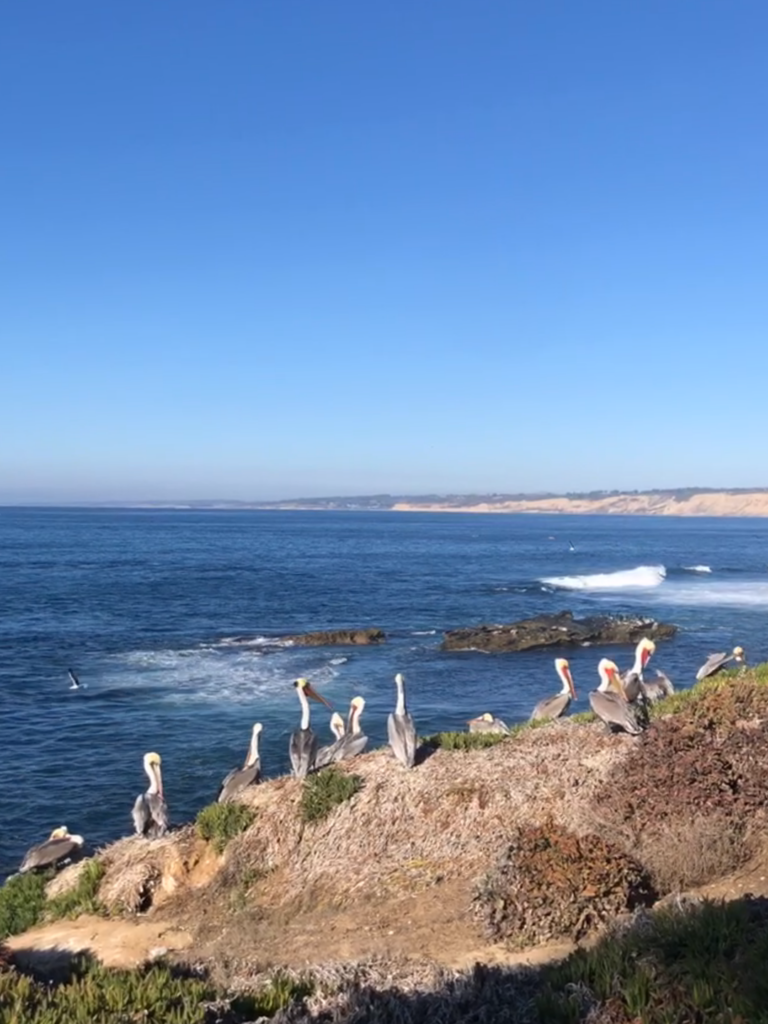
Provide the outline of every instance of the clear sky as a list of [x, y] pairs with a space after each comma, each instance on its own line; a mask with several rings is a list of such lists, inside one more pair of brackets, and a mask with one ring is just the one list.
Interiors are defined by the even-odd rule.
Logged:
[[291, 497], [305, 495], [768, 485], [768, 61], [766, 0], [183, 0], [28, 0], [6, 6], [0, 18], [0, 350], [0, 501]]

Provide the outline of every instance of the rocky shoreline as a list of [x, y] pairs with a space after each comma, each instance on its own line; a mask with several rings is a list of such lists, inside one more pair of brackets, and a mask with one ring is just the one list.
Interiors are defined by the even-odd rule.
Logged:
[[552, 647], [618, 644], [636, 644], [643, 636], [655, 641], [670, 638], [676, 633], [678, 627], [645, 617], [603, 616], [575, 619], [569, 610], [555, 615], [543, 615], [507, 624], [488, 624], [446, 631], [441, 647], [444, 651], [459, 651], [476, 650], [495, 653], [521, 651]]

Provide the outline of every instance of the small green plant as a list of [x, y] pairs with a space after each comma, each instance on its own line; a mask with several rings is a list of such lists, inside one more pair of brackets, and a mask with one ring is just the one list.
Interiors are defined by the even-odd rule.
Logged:
[[241, 804], [233, 803], [222, 804], [214, 803], [202, 809], [196, 817], [195, 826], [198, 835], [205, 840], [210, 842], [217, 853], [222, 853], [230, 841], [248, 829], [256, 818], [255, 811]]
[[98, 889], [104, 874], [104, 867], [98, 860], [93, 859], [85, 863], [76, 883], [71, 889], [58, 896], [49, 899], [44, 909], [46, 917], [52, 920], [63, 918], [74, 918], [82, 914], [105, 914], [105, 909], [98, 899]]
[[45, 888], [51, 876], [50, 873], [29, 873], [15, 876], [7, 880], [0, 890], [0, 941], [8, 936], [21, 933], [34, 926], [41, 917], [46, 903]]
[[497, 733], [441, 732], [423, 738], [421, 742], [428, 747], [450, 750], [465, 750], [481, 749], [491, 747], [509, 738], [507, 734]]
[[334, 807], [348, 800], [362, 788], [362, 780], [360, 776], [346, 773], [335, 767], [331, 766], [307, 777], [304, 781], [300, 806], [302, 819], [308, 823], [316, 822], [327, 817]]
[[313, 993], [315, 987], [311, 979], [305, 975], [294, 978], [285, 971], [278, 970], [263, 987], [255, 993], [254, 999], [260, 1015], [270, 1017], [293, 1002], [298, 1002], [306, 998]]

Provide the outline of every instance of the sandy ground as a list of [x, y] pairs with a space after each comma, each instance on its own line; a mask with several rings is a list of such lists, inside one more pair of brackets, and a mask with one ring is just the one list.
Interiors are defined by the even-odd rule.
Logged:
[[[275, 966], [301, 967], [311, 964], [375, 958], [429, 960], [451, 969], [469, 968], [476, 964], [538, 964], [563, 958], [577, 948], [575, 942], [561, 941], [516, 952], [487, 942], [467, 912], [468, 893], [465, 882], [448, 882], [426, 891], [396, 900], [383, 898], [351, 909], [333, 909], [293, 914], [285, 910], [265, 914], [260, 907], [248, 907], [232, 915], [227, 928], [207, 940], [204, 927], [196, 927], [183, 916], [172, 915], [166, 907], [134, 920], [83, 917], [75, 921], [60, 921], [7, 940], [20, 962], [44, 970], [48, 958], [53, 965], [65, 955], [86, 951], [110, 967], [131, 967], [164, 954], [203, 959], [237, 955], [248, 948], [265, 968]], [[748, 894], [768, 896], [768, 849], [738, 873], [685, 895], [731, 900]]]

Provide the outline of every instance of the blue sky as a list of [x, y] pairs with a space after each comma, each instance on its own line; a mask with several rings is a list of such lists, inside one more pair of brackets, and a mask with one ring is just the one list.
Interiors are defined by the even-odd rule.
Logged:
[[277, 497], [362, 493], [767, 485], [765, 388], [768, 371], [768, 72], [765, 59], [768, 6], [739, 0], [497, 0], [235, 0], [30, 2], [5, 9], [0, 36], [2, 226], [0, 230], [0, 501]]

